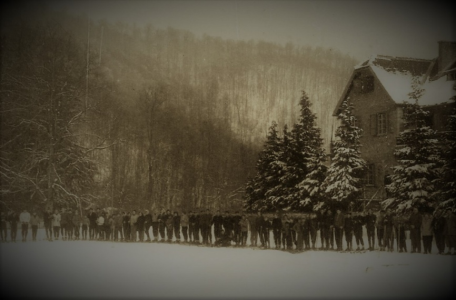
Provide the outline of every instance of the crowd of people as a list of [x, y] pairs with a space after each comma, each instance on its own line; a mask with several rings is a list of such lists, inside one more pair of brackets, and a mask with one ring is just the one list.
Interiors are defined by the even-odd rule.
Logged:
[[[19, 214], [13, 211], [6, 214], [1, 211], [1, 241], [8, 242], [8, 228], [11, 242], [15, 242], [19, 224], [21, 229], [21, 237], [23, 242], [27, 241], [30, 225], [32, 241], [36, 241], [38, 228], [43, 223], [47, 240], [92, 240], [134, 242], [166, 242], [185, 243], [212, 246], [226, 246], [271, 248], [298, 251], [311, 250], [326, 250], [347, 251], [364, 251], [371, 250], [408, 252], [406, 243], [407, 231], [411, 241], [411, 253], [431, 253], [434, 238], [438, 254], [456, 254], [456, 215], [450, 211], [441, 210], [420, 212], [415, 207], [410, 215], [394, 213], [390, 208], [375, 213], [371, 210], [358, 212], [354, 211], [343, 212], [339, 209], [334, 212], [330, 210], [304, 214], [276, 213], [272, 215], [260, 213], [219, 212], [212, 214], [210, 209], [179, 213], [168, 210], [156, 211], [143, 210], [127, 212], [111, 211], [98, 208], [92, 209], [81, 215], [80, 211], [68, 209], [45, 210], [40, 216], [35, 211], [31, 214], [25, 209]], [[367, 232], [367, 243], [365, 243], [363, 232]], [[345, 250], [342, 242], [345, 237]], [[249, 236], [249, 245], [246, 243]]]

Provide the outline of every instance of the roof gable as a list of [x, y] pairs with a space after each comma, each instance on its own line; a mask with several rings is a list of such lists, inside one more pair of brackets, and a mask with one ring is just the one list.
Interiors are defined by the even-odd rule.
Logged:
[[406, 101], [411, 102], [409, 94], [413, 91], [413, 86], [418, 84], [420, 88], [424, 90], [419, 100], [419, 105], [434, 105], [448, 102], [450, 98], [455, 97], [456, 93], [454, 89], [455, 81], [447, 81], [445, 77], [441, 77], [436, 80], [431, 80], [430, 78], [435, 69], [435, 60], [418, 59], [395, 57], [380, 55], [375, 55], [368, 60], [356, 66], [355, 67], [351, 77], [347, 84], [335, 109], [333, 115], [337, 115], [337, 112], [342, 102], [346, 98], [355, 75], [357, 69], [369, 68], [373, 72], [393, 101], [397, 104], [402, 104]]

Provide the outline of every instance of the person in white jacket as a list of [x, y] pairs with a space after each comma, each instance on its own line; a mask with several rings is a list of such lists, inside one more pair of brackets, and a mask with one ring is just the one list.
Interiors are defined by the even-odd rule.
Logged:
[[28, 230], [28, 226], [30, 222], [30, 214], [25, 208], [21, 213], [19, 217], [22, 227], [22, 242], [25, 242], [27, 238]]

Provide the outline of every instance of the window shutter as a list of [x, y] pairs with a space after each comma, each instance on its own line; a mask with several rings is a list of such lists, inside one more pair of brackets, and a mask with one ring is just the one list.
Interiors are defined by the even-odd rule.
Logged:
[[393, 133], [392, 122], [391, 123], [392, 117], [392, 113], [394, 112], [390, 111], [386, 111], [388, 112], [385, 112], [386, 124], [386, 129], [387, 133]]
[[376, 136], [377, 134], [377, 115], [375, 114], [371, 114], [370, 117], [370, 131], [371, 135]]

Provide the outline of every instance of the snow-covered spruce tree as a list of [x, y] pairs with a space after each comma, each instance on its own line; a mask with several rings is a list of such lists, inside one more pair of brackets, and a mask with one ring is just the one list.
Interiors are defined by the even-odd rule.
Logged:
[[300, 107], [300, 115], [297, 123], [294, 124], [290, 134], [290, 141], [288, 146], [285, 150], [289, 156], [286, 162], [286, 170], [281, 179], [286, 194], [284, 196], [284, 206], [289, 209], [296, 210], [311, 210], [313, 205], [320, 199], [320, 187], [325, 177], [326, 167], [324, 164], [325, 158], [324, 150], [322, 148], [323, 142], [320, 129], [316, 125], [316, 115], [310, 110], [311, 104], [307, 95], [303, 90], [299, 103]]
[[449, 118], [447, 126], [447, 130], [444, 134], [444, 139], [442, 153], [442, 157], [444, 161], [443, 165], [439, 172], [438, 178], [435, 181], [437, 189], [434, 196], [439, 202], [439, 206], [444, 209], [450, 209], [454, 212], [456, 212], [456, 185], [455, 181], [456, 175], [456, 109], [453, 109], [452, 113]]
[[400, 211], [407, 210], [413, 207], [417, 207], [430, 205], [436, 199], [432, 196], [435, 192], [435, 181], [438, 175], [438, 170], [443, 164], [440, 153], [436, 132], [426, 125], [425, 120], [429, 113], [420, 106], [418, 102], [423, 90], [415, 87], [414, 92], [410, 93], [410, 98], [415, 100], [413, 104], [406, 102], [403, 108], [404, 129], [400, 134], [401, 144], [405, 145], [394, 152], [398, 165], [392, 167], [393, 173], [390, 177], [392, 182], [385, 187], [391, 196], [381, 203], [385, 207], [389, 207]]
[[355, 118], [352, 114], [352, 107], [346, 99], [341, 106], [341, 111], [338, 116], [341, 123], [335, 132], [336, 139], [333, 143], [333, 155], [331, 164], [327, 172], [327, 175], [323, 183], [322, 188], [326, 197], [326, 205], [333, 208], [334, 204], [345, 206], [350, 202], [356, 200], [362, 192], [362, 180], [366, 167], [366, 162], [360, 156], [360, 150], [361, 145], [359, 140], [363, 130], [354, 125]]
[[281, 139], [278, 134], [277, 123], [273, 122], [269, 129], [267, 138], [256, 165], [257, 173], [247, 184], [246, 189], [246, 196], [244, 206], [245, 210], [271, 210], [272, 206], [268, 205], [269, 201], [265, 201], [267, 192], [271, 189], [279, 185], [280, 164], [278, 164], [281, 153]]

